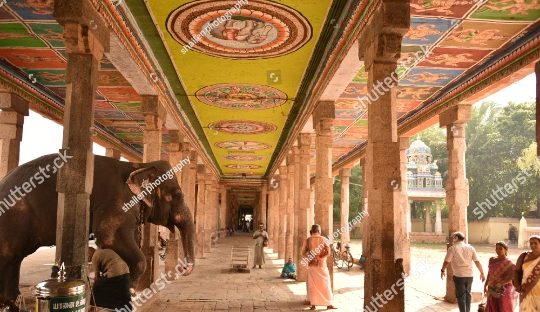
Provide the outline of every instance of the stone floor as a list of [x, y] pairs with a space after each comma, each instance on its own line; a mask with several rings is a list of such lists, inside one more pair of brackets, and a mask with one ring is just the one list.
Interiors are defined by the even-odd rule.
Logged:
[[[272, 249], [266, 249], [266, 265], [261, 269], [252, 269], [250, 273], [228, 273], [231, 246], [253, 246], [252, 236], [245, 233], [236, 232], [234, 236], [218, 239], [216, 248], [210, 253], [205, 254], [205, 259], [197, 260], [196, 268], [193, 274], [173, 282], [167, 286], [157, 294], [158, 298], [150, 308], [143, 310], [152, 312], [173, 311], [293, 311], [309, 310], [308, 306], [303, 305], [306, 293], [305, 283], [300, 283], [293, 280], [278, 278], [283, 264], [283, 260], [277, 260], [277, 253], [272, 253]], [[432, 295], [434, 284], [439, 287], [439, 292], [443, 297], [445, 284], [439, 277], [440, 263], [432, 263], [429, 267], [415, 278], [407, 283], [406, 298], [406, 311], [458, 311], [457, 305], [447, 303], [437, 299]], [[356, 264], [349, 272], [345, 269], [335, 270], [334, 277], [335, 281], [334, 304], [340, 309], [332, 311], [362, 311], [363, 297], [363, 272]], [[429, 276], [438, 278], [438, 283], [430, 283]], [[326, 307], [317, 307], [317, 310], [326, 310]], [[430, 291], [422, 291], [422, 288], [430, 288]]]
[[[231, 246], [254, 246], [251, 234], [236, 232], [234, 236], [221, 238], [217, 241], [216, 248], [210, 253], [205, 254], [205, 258], [198, 260], [193, 274], [179, 279], [168, 284], [152, 298], [153, 302], [151, 306], [136, 311], [160, 312], [165, 311], [293, 311], [308, 310], [308, 306], [302, 305], [306, 292], [305, 284], [288, 279], [278, 278], [284, 260], [277, 260], [277, 254], [272, 253], [272, 249], [266, 249], [266, 265], [261, 269], [254, 269], [249, 273], [228, 273]], [[417, 273], [412, 275], [406, 282], [406, 311], [458, 311], [457, 305], [444, 302], [437, 298], [445, 295], [445, 282], [440, 279], [440, 267], [445, 254], [443, 246], [438, 250], [412, 248], [413, 265]], [[334, 305], [340, 309], [332, 311], [362, 311], [363, 297], [363, 272], [356, 264], [349, 272], [345, 269], [335, 270], [334, 277], [335, 288], [334, 293]], [[32, 286], [47, 278], [50, 273], [50, 267], [54, 261], [55, 248], [44, 247], [25, 259], [22, 265], [21, 288], [27, 303], [33, 311]], [[356, 258], [360, 252], [360, 242], [352, 242], [351, 251]], [[476, 275], [472, 290], [480, 291], [482, 286]], [[487, 251], [481, 263], [486, 263], [492, 247], [484, 247]], [[477, 311], [477, 303], [473, 303], [471, 311]], [[316, 310], [327, 310], [324, 306]]]

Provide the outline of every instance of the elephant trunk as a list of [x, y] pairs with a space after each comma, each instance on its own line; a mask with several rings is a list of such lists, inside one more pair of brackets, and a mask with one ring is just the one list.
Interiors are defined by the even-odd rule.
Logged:
[[189, 275], [192, 271], [195, 264], [195, 256], [196, 232], [194, 223], [190, 211], [186, 208], [187, 211], [183, 212], [183, 214], [180, 219], [175, 225], [180, 232], [180, 237], [182, 241], [182, 245], [184, 254], [187, 261], [186, 265], [188, 266], [187, 271], [182, 275]]

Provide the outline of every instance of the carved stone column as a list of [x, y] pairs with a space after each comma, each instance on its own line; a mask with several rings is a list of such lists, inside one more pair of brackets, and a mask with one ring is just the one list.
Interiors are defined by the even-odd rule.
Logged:
[[309, 232], [309, 230], [314, 223], [315, 225], [315, 184], [310, 184], [310, 208], [308, 216], [308, 226], [309, 224], [308, 230]]
[[311, 141], [310, 134], [305, 133], [301, 133], [298, 138], [298, 148], [300, 159], [299, 158], [298, 175], [299, 188], [298, 199], [298, 226], [297, 247], [299, 258], [297, 262], [297, 281], [303, 282], [307, 280], [307, 267], [301, 264], [302, 255], [300, 253], [304, 242], [308, 237], [310, 228], [313, 223], [309, 218], [311, 210], [310, 197], [311, 197], [310, 180], [310, 149]]
[[[264, 184], [261, 188], [260, 209], [260, 214], [259, 223], [263, 223], [265, 228], [267, 228], [267, 202], [268, 188], [268, 184]], [[256, 228], [254, 229], [258, 229], [258, 224], [253, 226]]]
[[302, 245], [298, 246], [299, 228], [299, 217], [300, 209], [299, 205], [300, 187], [299, 175], [300, 165], [300, 158], [299, 149], [297, 146], [293, 146], [292, 150], [294, 158], [294, 197], [293, 208], [294, 219], [293, 234], [293, 260], [296, 264], [300, 263], [301, 256], [299, 250]]
[[[166, 118], [166, 112], [163, 106], [160, 104], [158, 96], [148, 95], [142, 95], [141, 111], [145, 117], [145, 123], [143, 141], [143, 162], [148, 162], [161, 160], [162, 136], [162, 128], [163, 122]], [[159, 276], [159, 259], [157, 242], [158, 240], [158, 226], [147, 222], [143, 228], [143, 235], [142, 250], [145, 255], [147, 263], [147, 268], [140, 281], [138, 286], [138, 290], [142, 290], [149, 287]]]
[[431, 233], [432, 231], [431, 216], [430, 218], [431, 210], [431, 202], [425, 202], [425, 232], [427, 232]]
[[294, 221], [295, 217], [294, 212], [294, 195], [295, 197], [294, 188], [295, 165], [294, 162], [294, 155], [290, 154], [287, 157], [287, 172], [288, 176], [287, 193], [287, 223], [286, 230], [287, 228], [286, 237], [286, 245], [285, 255], [284, 259], [286, 264], [289, 257], [293, 257], [294, 247]]
[[411, 233], [412, 231], [411, 211], [413, 207], [414, 203], [414, 201], [412, 200], [408, 200], [407, 213], [407, 229], [408, 233]]
[[211, 241], [210, 236], [212, 231], [211, 228], [213, 216], [214, 206], [213, 202], [215, 197], [213, 187], [212, 174], [206, 172], [205, 179], [205, 199], [204, 212], [203, 210], [204, 215], [203, 220], [204, 218], [204, 230], [202, 239], [204, 244], [204, 252], [211, 252]]
[[[165, 260], [165, 272], [174, 271], [177, 264], [180, 257], [180, 251], [183, 250], [182, 243], [180, 239], [180, 235], [179, 231], [175, 231], [175, 233], [169, 233], [169, 239], [167, 242], [167, 256]], [[178, 130], [169, 130], [169, 161], [172, 167], [178, 165], [183, 158], [182, 147], [183, 137]], [[184, 168], [175, 173], [176, 178], [181, 186], [183, 170]]]
[[[224, 185], [221, 185], [221, 201], [219, 219], [220, 224], [219, 226], [219, 230], [222, 231], [227, 229], [227, 215], [228, 217], [227, 211], [229, 211], [229, 193], [227, 189]], [[225, 235], [224, 233], [223, 236]]]
[[[313, 122], [316, 135], [316, 165], [315, 186], [316, 190], [315, 199], [315, 222], [321, 226], [321, 236], [332, 238], [333, 228], [333, 187], [332, 164], [332, 145], [333, 141], [331, 128], [335, 115], [335, 106], [334, 102], [326, 101], [320, 101], [313, 114]], [[332, 289], [333, 289], [333, 257], [331, 253], [327, 260], [327, 264], [330, 276]], [[332, 244], [331, 240], [328, 244]]]
[[275, 239], [273, 236], [273, 230], [274, 222], [273, 215], [275, 207], [274, 208], [275, 203], [274, 196], [275, 192], [274, 189], [270, 183], [268, 190], [268, 215], [266, 227], [268, 235], [269, 235], [269, 243], [268, 248], [270, 248], [274, 249], [275, 243]]
[[442, 201], [439, 200], [435, 201], [436, 211], [435, 232], [437, 234], [442, 234], [442, 229], [441, 210], [441, 202]]
[[189, 147], [189, 143], [183, 142], [183, 157], [189, 156], [190, 164], [183, 169], [186, 173], [182, 175], [182, 189], [184, 193], [185, 201], [195, 221], [195, 209], [197, 201], [196, 194], [197, 168], [198, 170], [197, 163], [198, 156], [195, 151], [191, 151]]
[[[366, 157], [360, 159], [360, 165], [362, 168], [362, 183], [363, 187], [362, 202], [362, 212], [365, 212], [364, 216], [362, 220], [362, 254], [368, 257], [369, 253], [369, 246], [370, 246], [369, 242], [370, 238], [369, 222], [370, 216], [369, 218], [368, 205], [368, 186], [367, 175], [366, 170], [367, 172]], [[368, 276], [367, 272], [365, 272], [365, 280]]]
[[20, 144], [22, 140], [24, 117], [29, 115], [29, 106], [28, 102], [14, 93], [0, 90], [0, 176], [0, 180], [4, 178], [8, 172], [17, 167], [19, 163], [20, 149]]
[[399, 197], [400, 207], [396, 212], [395, 217], [395, 224], [401, 224], [400, 228], [400, 232], [396, 232], [396, 258], [402, 258], [404, 271], [410, 275], [411, 260], [410, 243], [408, 228], [408, 222], [410, 222], [410, 214], [408, 217], [408, 207], [407, 180], [406, 176], [407, 170], [406, 163], [407, 165], [406, 151], [410, 146], [410, 137], [400, 137], [399, 140], [400, 162], [400, 170], [401, 176]]
[[280, 174], [280, 183], [279, 187], [280, 191], [280, 199], [279, 203], [280, 207], [279, 212], [279, 229], [278, 252], [278, 259], [284, 259], [286, 251], [286, 231], [288, 231], [287, 224], [287, 214], [288, 202], [287, 204], [288, 196], [288, 175], [287, 168], [284, 164], [279, 168]]
[[[81, 278], [86, 275], [86, 271], [90, 208], [90, 196], [93, 187], [94, 157], [92, 152], [94, 117], [95, 95], [98, 85], [98, 75], [99, 65], [104, 52], [109, 52], [109, 41], [110, 35], [108, 29], [89, 1], [55, 0], [53, 15], [57, 22], [63, 26], [63, 36], [68, 58], [66, 72], [66, 90], [63, 140], [61, 153], [71, 156], [58, 171], [57, 176], [58, 207], [57, 216], [56, 245], [56, 264], [65, 263], [68, 277]], [[96, 28], [90, 28], [87, 23], [90, 19], [94, 20]]]
[[350, 242], [350, 229], [348, 228], [349, 216], [349, 185], [351, 173], [351, 168], [343, 168], [340, 170], [341, 186], [341, 203], [340, 208], [341, 224], [340, 222], [341, 228], [345, 228], [345, 231], [341, 233], [341, 251], [345, 250], [344, 244]]
[[[469, 203], [469, 184], [466, 178], [465, 161], [466, 144], [465, 139], [465, 123], [471, 120], [471, 105], [459, 104], [447, 110], [440, 114], [439, 119], [440, 127], [447, 127], [447, 149], [449, 153], [448, 175], [449, 175], [446, 186], [446, 200], [449, 210], [448, 225], [450, 247], [452, 244], [451, 234], [457, 231], [462, 231], [465, 235], [465, 242], [468, 242], [467, 227], [467, 207]], [[445, 299], [450, 302], [457, 302], [455, 295], [455, 290], [453, 280], [453, 272], [450, 266], [447, 271], [447, 286]]]
[[[396, 237], [396, 233], [401, 233], [401, 226], [405, 226], [399, 217], [401, 191], [400, 152], [397, 130], [396, 99], [397, 90], [396, 85], [389, 85], [387, 81], [391, 81], [397, 70], [397, 61], [400, 57], [402, 36], [408, 31], [410, 22], [410, 3], [406, 1], [392, 2], [382, 1], [374, 19], [379, 20], [382, 26], [379, 33], [370, 34], [372, 39], [369, 46], [364, 52], [366, 72], [368, 73], [368, 92], [372, 94], [385, 82], [388, 86], [371, 104], [368, 109], [368, 128], [367, 165], [370, 241], [370, 245], [366, 270], [370, 276], [367, 284], [363, 287], [367, 290], [365, 299], [380, 296], [393, 287], [396, 291], [392, 299], [382, 306], [378, 311], [385, 312], [404, 311], [405, 307], [404, 290], [394, 286], [402, 278], [403, 266], [402, 259], [396, 258]], [[366, 299], [364, 303], [364, 307], [372, 305], [371, 299]]]
[[204, 230], [205, 207], [206, 193], [206, 185], [205, 181], [206, 177], [205, 173], [206, 171], [204, 165], [199, 164], [201, 165], [197, 165], [197, 203], [195, 209], [195, 214], [194, 218], [196, 223], [197, 238], [196, 251], [196, 258], [203, 258], [205, 250], [204, 237], [205, 237]]

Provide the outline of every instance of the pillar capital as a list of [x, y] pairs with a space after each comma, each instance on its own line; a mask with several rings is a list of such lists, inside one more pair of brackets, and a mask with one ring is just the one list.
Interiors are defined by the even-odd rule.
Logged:
[[183, 147], [182, 145], [183, 143], [183, 137], [180, 132], [179, 130], [170, 130], [168, 131], [169, 135], [169, 151], [172, 152], [181, 152]]
[[197, 183], [203, 183], [204, 185], [204, 181], [206, 180], [206, 169], [204, 165], [200, 164], [198, 164], [197, 167], [197, 175], [196, 173], [197, 179]]
[[110, 31], [100, 15], [89, 0], [54, 0], [54, 6], [53, 15], [56, 21], [64, 27], [64, 40], [66, 47], [67, 53], [95, 53], [99, 49], [101, 53], [110, 51]]
[[104, 156], [109, 157], [115, 159], [120, 160], [121, 156], [121, 154], [120, 150], [113, 148], [106, 148], [106, 155]]
[[399, 149], [401, 150], [405, 150], [409, 148], [410, 146], [410, 137], [399, 137]]
[[311, 135], [308, 133], [300, 133], [298, 136], [297, 140], [298, 144], [299, 152], [302, 153], [303, 149], [307, 147], [309, 151], [309, 149], [311, 146]]
[[282, 179], [286, 179], [287, 177], [287, 172], [288, 174], [287, 167], [288, 166], [283, 165], [281, 167], [280, 165], [279, 171], [279, 175], [281, 178]]
[[458, 104], [458, 105], [451, 107], [444, 111], [439, 115], [439, 123], [441, 128], [456, 124], [464, 124], [472, 119], [472, 105], [468, 104]]
[[213, 176], [211, 173], [206, 173], [205, 176], [205, 180], [207, 185], [211, 185], [215, 182], [212, 180]]
[[19, 114], [25, 116], [29, 116], [29, 102], [24, 99], [13, 92], [0, 90], [0, 109], [3, 111], [15, 111]]
[[341, 168], [339, 172], [340, 177], [350, 177], [351, 175], [351, 168], [349, 167], [344, 167], [346, 168]]
[[140, 112], [146, 115], [151, 115], [159, 118], [163, 121], [166, 119], [167, 113], [164, 107], [160, 101], [159, 96], [155, 95], [141, 95], [142, 100], [141, 105]]
[[314, 129], [317, 129], [317, 124], [318, 124], [324, 120], [334, 120], [335, 118], [335, 102], [333, 101], [319, 101], [314, 111], [313, 112], [313, 119]]

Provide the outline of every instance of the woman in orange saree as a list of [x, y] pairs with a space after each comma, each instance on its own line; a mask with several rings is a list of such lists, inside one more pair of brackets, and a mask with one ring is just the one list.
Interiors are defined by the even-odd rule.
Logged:
[[491, 257], [489, 260], [489, 269], [487, 278], [484, 287], [484, 294], [487, 295], [487, 302], [485, 312], [494, 312], [513, 311], [514, 289], [513, 284], [512, 286], [513, 273], [515, 266], [510, 259], [507, 258], [508, 245], [502, 241], [498, 241], [495, 246], [497, 257]]

